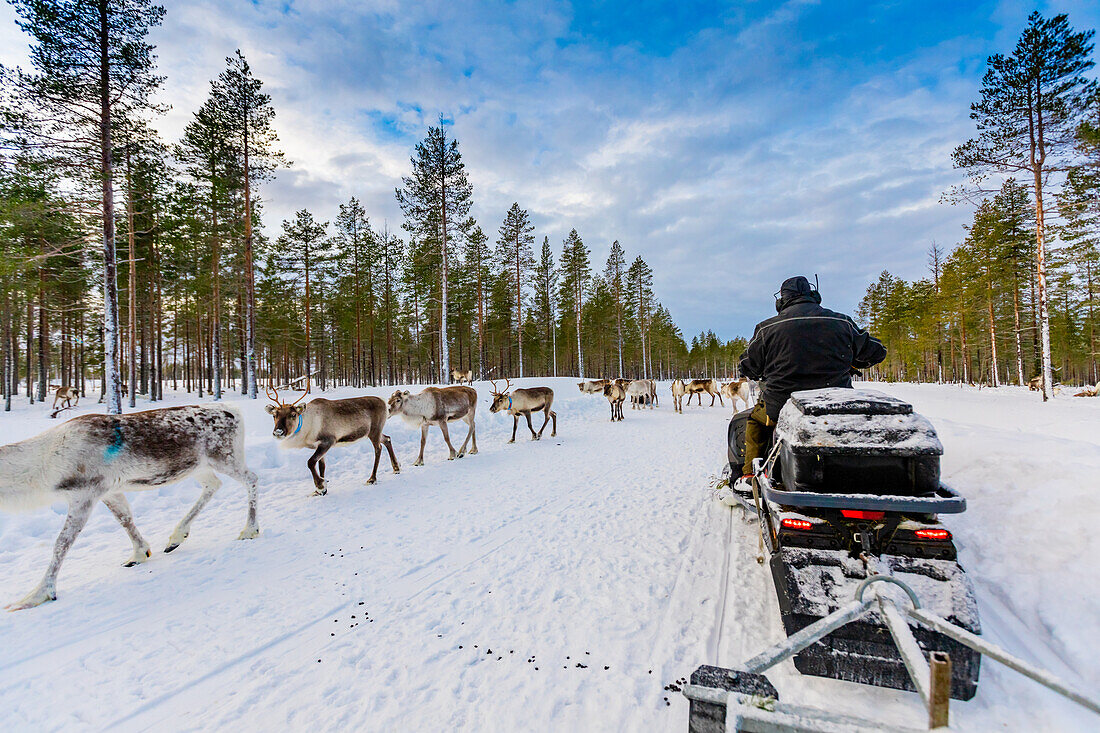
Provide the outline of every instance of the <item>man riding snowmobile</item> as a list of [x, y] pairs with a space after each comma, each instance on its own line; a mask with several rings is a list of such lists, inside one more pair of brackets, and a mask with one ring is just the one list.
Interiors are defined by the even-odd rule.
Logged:
[[740, 361], [742, 375], [763, 381], [762, 394], [746, 423], [743, 474], [734, 487], [726, 487], [718, 496], [726, 503], [734, 504], [733, 490], [751, 494], [752, 463], [755, 458], [765, 456], [781, 409], [794, 391], [833, 387], [852, 387], [851, 374], [854, 369], [865, 369], [881, 362], [887, 354], [881, 342], [859, 327], [849, 316], [821, 307], [821, 296], [804, 276], [796, 276], [785, 280], [776, 296], [775, 306], [778, 315], [759, 323]]

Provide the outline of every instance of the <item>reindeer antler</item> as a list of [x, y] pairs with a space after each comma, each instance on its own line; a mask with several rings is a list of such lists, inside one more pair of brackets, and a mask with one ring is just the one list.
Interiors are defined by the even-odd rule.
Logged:
[[307, 376], [307, 381], [302, 394], [299, 398], [292, 403], [290, 403], [290, 406], [293, 406], [297, 404], [308, 394], [310, 382]]
[[510, 388], [510, 379], [506, 379], [506, 385], [503, 392], [507, 393]]
[[293, 406], [299, 403], [308, 393], [307, 391], [303, 391], [302, 395], [293, 402], [289, 403], [282, 402], [279, 396], [278, 389], [274, 387], [272, 382], [269, 378], [268, 386], [265, 387], [265, 391], [269, 399], [273, 401], [276, 405], [284, 407], [289, 406]]
[[502, 394], [498, 390], [496, 380], [489, 380], [492, 386], [490, 390], [491, 394], [496, 395]]

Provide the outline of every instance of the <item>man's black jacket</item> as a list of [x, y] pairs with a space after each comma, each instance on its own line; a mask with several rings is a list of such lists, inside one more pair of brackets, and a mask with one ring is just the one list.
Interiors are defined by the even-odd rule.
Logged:
[[820, 296], [814, 291], [795, 294], [786, 294], [778, 315], [758, 324], [740, 362], [741, 372], [747, 377], [764, 381], [763, 396], [768, 415], [774, 420], [793, 391], [830, 387], [851, 387], [850, 370], [867, 368], [880, 362], [886, 357], [886, 349], [879, 341], [857, 326], [851, 318], [819, 306]]

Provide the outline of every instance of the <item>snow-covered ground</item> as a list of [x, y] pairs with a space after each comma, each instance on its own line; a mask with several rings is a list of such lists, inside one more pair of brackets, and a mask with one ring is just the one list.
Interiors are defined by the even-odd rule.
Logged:
[[[425, 467], [412, 467], [420, 436], [395, 419], [388, 427], [404, 471], [395, 477], [383, 458], [377, 486], [364, 486], [374, 454], [368, 443], [337, 447], [328, 455], [329, 495], [311, 499], [305, 451], [282, 451], [270, 436], [271, 422], [261, 403], [244, 402], [248, 463], [261, 476], [260, 538], [234, 541], [245, 520], [244, 491], [229, 481], [198, 519], [188, 540], [170, 556], [158, 551], [199, 491], [194, 482], [130, 496], [139, 527], [155, 548], [149, 563], [122, 569], [131, 546], [105, 507], [98, 507], [61, 570], [56, 603], [0, 617], [0, 718], [4, 729], [128, 729], [673, 730], [687, 729], [687, 702], [663, 688], [703, 663], [731, 666], [783, 636], [766, 568], [755, 563], [756, 529], [711, 499], [708, 481], [722, 463], [729, 408], [693, 407], [675, 415], [666, 383], [656, 411], [625, 411], [626, 421], [611, 425], [603, 397], [580, 395], [573, 380], [525, 379], [555, 388], [559, 436], [531, 444], [522, 424], [516, 445], [506, 445], [512, 419], [489, 413], [486, 384], [479, 384], [478, 455], [449, 463], [438, 431], [430, 433]], [[1047, 405], [1021, 389], [981, 390], [937, 385], [870, 385], [903, 397], [933, 421], [945, 445], [944, 478], [969, 498], [969, 512], [946, 520], [960, 544], [962, 563], [975, 579], [985, 635], [1089, 691], [1100, 689], [1100, 582], [1100, 399], [1059, 398]], [[1100, 719], [987, 659], [975, 700], [951, 705], [958, 730], [1095, 730]], [[0, 603], [18, 599], [38, 582], [63, 519], [63, 506], [0, 517]], [[837, 708], [919, 726], [924, 719], [916, 695], [797, 675], [789, 662], [772, 674], [784, 700]], [[19, 404], [13, 414], [0, 414], [0, 442], [13, 442], [51, 427], [47, 406]]]

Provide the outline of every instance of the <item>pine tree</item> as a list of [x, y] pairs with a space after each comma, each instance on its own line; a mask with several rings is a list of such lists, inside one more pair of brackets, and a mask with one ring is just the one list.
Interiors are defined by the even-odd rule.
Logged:
[[490, 277], [489, 262], [488, 239], [480, 227], [475, 225], [470, 230], [467, 235], [464, 259], [471, 272], [470, 275], [474, 290], [477, 314], [478, 354], [478, 377], [482, 380], [486, 378], [485, 359], [485, 298], [486, 285]]
[[447, 316], [450, 242], [458, 233], [465, 232], [470, 226], [469, 212], [472, 204], [472, 188], [469, 183], [456, 140], [447, 138], [443, 119], [441, 115], [439, 127], [430, 127], [424, 140], [416, 146], [415, 155], [411, 158], [412, 176], [402, 178], [403, 189], [394, 190], [405, 217], [404, 227], [416, 239], [438, 252], [441, 266], [439, 271], [440, 295], [440, 349], [439, 380], [446, 384], [451, 380]]
[[556, 332], [554, 315], [556, 303], [558, 274], [555, 268], [552, 251], [548, 237], [544, 236], [539, 259], [535, 267], [534, 277], [536, 292], [535, 298], [536, 320], [543, 326], [544, 338], [544, 347], [549, 357], [545, 367], [553, 376], [557, 376], [556, 361]]
[[589, 252], [576, 230], [572, 229], [563, 242], [563, 251], [560, 261], [560, 267], [562, 275], [561, 291], [566, 297], [566, 301], [562, 303], [563, 308], [568, 302], [568, 307], [575, 319], [578, 374], [581, 379], [585, 379], [585, 366], [582, 342], [582, 313], [585, 296], [590, 277]]
[[254, 261], [255, 257], [253, 185], [270, 177], [277, 167], [289, 164], [277, 148], [278, 138], [273, 125], [275, 112], [269, 95], [262, 92], [262, 82], [253, 76], [251, 68], [238, 48], [236, 55], [226, 58], [227, 67], [213, 84], [212, 93], [218, 116], [224, 123], [227, 141], [232, 145], [242, 170], [243, 194], [243, 256], [245, 296], [245, 328], [248, 395], [255, 400], [257, 396], [256, 351], [256, 307]]
[[[241, 175], [235, 165], [233, 150], [227, 142], [228, 132], [225, 120], [221, 118], [216, 99], [211, 97], [197, 110], [185, 128], [181, 139], [176, 148], [176, 158], [183, 164], [185, 172], [206, 193], [209, 218], [210, 257], [212, 286], [212, 321], [213, 359], [215, 364], [222, 364], [222, 315], [221, 270], [223, 231], [226, 227], [232, 187]], [[214, 399], [221, 399], [222, 392], [220, 369], [216, 369], [214, 375]]]
[[1037, 251], [1036, 271], [1044, 401], [1052, 395], [1053, 385], [1048, 307], [1046, 255], [1048, 246], [1044, 189], [1048, 173], [1067, 167], [1073, 148], [1073, 132], [1079, 124], [1084, 95], [1090, 92], [1093, 83], [1083, 75], [1092, 65], [1092, 31], [1074, 33], [1064, 14], [1048, 19], [1034, 11], [1011, 56], [997, 54], [989, 58], [979, 101], [971, 105], [972, 117], [978, 126], [978, 136], [956, 149], [954, 153], [955, 166], [967, 169], [976, 183], [993, 173], [1028, 174], [1034, 204]]
[[312, 373], [312, 339], [311, 276], [316, 274], [316, 270], [334, 258], [326, 237], [328, 222], [317, 222], [307, 209], [297, 211], [294, 221], [283, 221], [283, 234], [278, 238], [279, 254], [276, 260], [280, 269], [291, 274], [302, 281], [304, 288], [305, 370], [305, 387], [308, 392]]
[[380, 289], [379, 302], [379, 316], [386, 327], [387, 369], [388, 385], [396, 384], [396, 354], [393, 327], [398, 315], [399, 307], [397, 292], [400, 274], [404, 261], [404, 243], [398, 238], [390, 233], [387, 225], [379, 236], [378, 245], [379, 285]]
[[524, 274], [534, 266], [532, 247], [534, 239], [532, 232], [533, 228], [527, 210], [521, 209], [515, 201], [507, 213], [499, 231], [498, 245], [503, 256], [504, 270], [513, 281], [516, 311], [515, 322], [516, 341], [518, 348], [518, 371], [521, 379], [524, 375], [524, 361], [522, 331], [523, 318], [522, 311]]
[[365, 210], [357, 198], [352, 197], [347, 204], [341, 204], [335, 222], [338, 234], [337, 243], [341, 258], [352, 269], [349, 276], [353, 289], [353, 305], [355, 325], [354, 370], [355, 386], [361, 386], [364, 367], [364, 358], [362, 342], [362, 321], [364, 300], [367, 307], [367, 316], [369, 351], [369, 383], [375, 385], [375, 300], [373, 276], [377, 268], [377, 245]]
[[626, 302], [636, 318], [641, 340], [641, 357], [643, 378], [648, 378], [651, 369], [647, 347], [649, 322], [652, 314], [654, 297], [652, 288], [653, 276], [651, 269], [641, 256], [637, 256], [626, 273], [627, 291]]
[[623, 363], [623, 339], [622, 326], [624, 297], [625, 253], [616, 239], [612, 244], [608, 258], [605, 266], [604, 277], [608, 283], [613, 295], [615, 312], [618, 358], [618, 372], [620, 376], [625, 374]]

